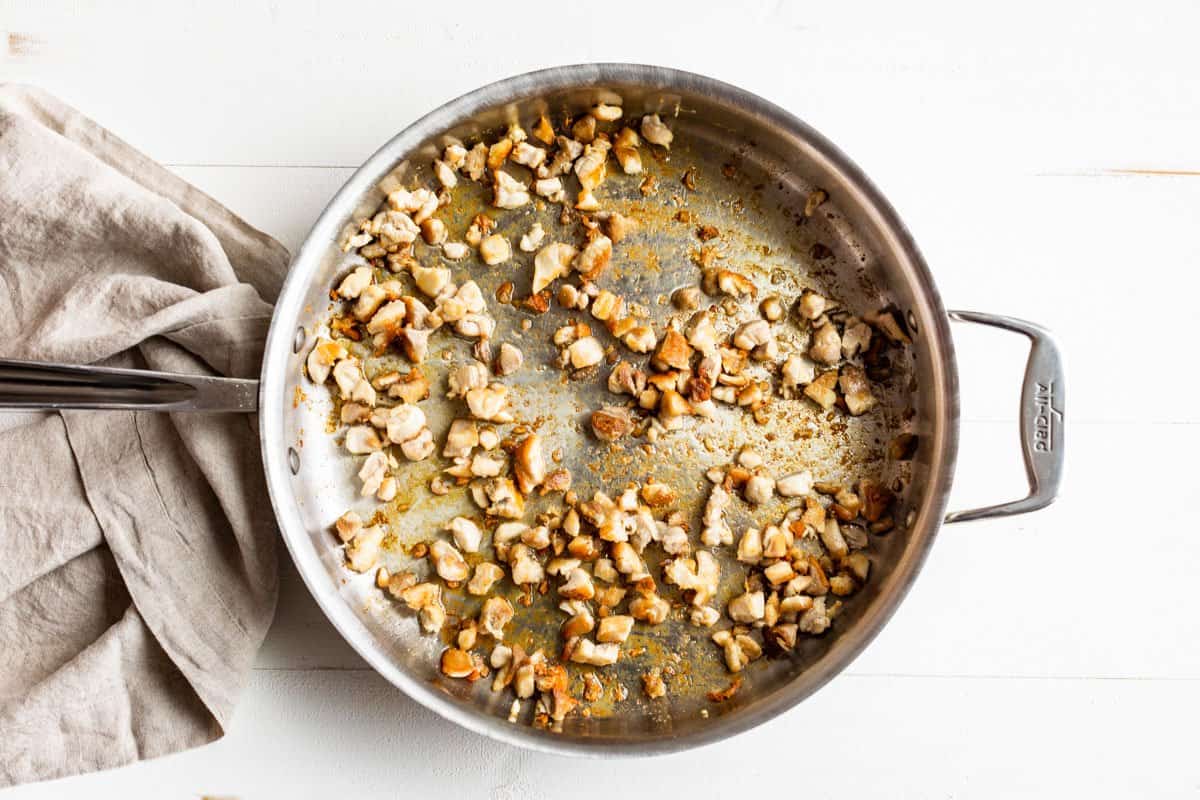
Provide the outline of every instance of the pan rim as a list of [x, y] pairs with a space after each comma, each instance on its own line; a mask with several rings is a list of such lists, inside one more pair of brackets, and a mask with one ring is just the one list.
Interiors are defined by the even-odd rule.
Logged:
[[[270, 500], [286, 547], [311, 596], [340, 634], [377, 673], [424, 707], [471, 731], [516, 746], [558, 755], [605, 757], [664, 755], [715, 743], [760, 726], [800, 703], [838, 675], [873, 641], [904, 599], [920, 571], [943, 520], [957, 457], [959, 414], [957, 365], [946, 311], [924, 259], [898, 213], [864, 173], [838, 147], [793, 114], [756, 94], [713, 78], [676, 69], [642, 64], [597, 63], [552, 67], [498, 80], [455, 98], [418, 119], [390, 139], [359, 167], [327, 204], [294, 256], [277, 300], [265, 347], [259, 394], [260, 441]], [[869, 614], [841, 633], [817, 666], [800, 673], [788, 685], [737, 713], [715, 717], [694, 732], [648, 740], [580, 739], [513, 724], [484, 714], [445, 695], [404, 671], [376, 648], [341, 596], [324, 586], [327, 574], [315, 560], [310, 539], [295, 510], [282, 416], [287, 367], [294, 331], [312, 275], [337, 235], [344, 214], [404, 157], [428, 138], [481, 111], [531, 96], [580, 87], [623, 84], [649, 86], [715, 96], [799, 138], [849, 185], [889, 240], [883, 244], [904, 268], [920, 302], [924, 345], [930, 347], [933, 364], [934, 429], [929, 481], [910, 535], [920, 540], [909, 545], [889, 578], [890, 590], [881, 591]]]

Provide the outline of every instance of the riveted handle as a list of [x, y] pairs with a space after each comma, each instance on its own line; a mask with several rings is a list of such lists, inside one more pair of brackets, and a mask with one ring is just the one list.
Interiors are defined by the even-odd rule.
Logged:
[[950, 318], [957, 321], [978, 323], [1022, 334], [1031, 340], [1031, 346], [1021, 393], [1020, 426], [1021, 444], [1030, 490], [1027, 496], [1018, 500], [991, 506], [949, 513], [944, 520], [949, 523], [1026, 513], [1046, 507], [1056, 499], [1064, 473], [1064, 438], [1065, 386], [1063, 364], [1059, 349], [1051, 333], [1037, 324], [1005, 316], [966, 311], [949, 311]]
[[0, 359], [0, 408], [25, 410], [90, 409], [127, 409], [149, 411], [252, 412], [257, 409], [258, 381], [149, 371]]

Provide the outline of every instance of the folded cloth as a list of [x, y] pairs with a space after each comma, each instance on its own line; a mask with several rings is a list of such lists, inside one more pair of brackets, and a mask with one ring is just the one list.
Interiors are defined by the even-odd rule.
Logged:
[[[0, 414], [0, 681], [0, 786], [118, 766], [213, 741], [225, 731], [274, 612], [277, 587], [275, 529], [261, 471], [255, 418], [250, 415], [78, 411]], [[108, 365], [244, 377], [256, 377], [272, 306], [289, 260], [284, 247], [79, 113], [36, 89], [0, 84], [0, 356], [35, 360]]]

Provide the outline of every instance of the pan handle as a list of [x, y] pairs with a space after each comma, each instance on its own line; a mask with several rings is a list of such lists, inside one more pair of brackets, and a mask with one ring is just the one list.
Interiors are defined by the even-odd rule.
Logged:
[[1064, 436], [1065, 384], [1063, 364], [1057, 344], [1049, 330], [1030, 322], [1005, 316], [967, 311], [949, 311], [952, 320], [982, 324], [1022, 334], [1031, 340], [1031, 346], [1022, 387], [1020, 413], [1020, 432], [1022, 449], [1030, 490], [1028, 496], [1015, 501], [979, 508], [949, 513], [944, 520], [949, 523], [1020, 514], [1044, 508], [1057, 498], [1064, 471]]
[[147, 411], [254, 412], [258, 403], [258, 381], [149, 371], [0, 359], [0, 408], [24, 410], [91, 409], [126, 409]]

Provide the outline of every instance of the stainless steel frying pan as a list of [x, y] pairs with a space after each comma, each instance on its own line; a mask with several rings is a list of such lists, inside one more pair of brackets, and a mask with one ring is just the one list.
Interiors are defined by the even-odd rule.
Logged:
[[[550, 69], [507, 79], [458, 98], [411, 125], [370, 158], [329, 203], [294, 259], [273, 316], [260, 381], [6, 361], [0, 363], [0, 407], [31, 409], [112, 408], [178, 412], [259, 412], [263, 463], [280, 531], [309, 590], [341, 634], [383, 676], [415, 699], [466, 728], [521, 746], [567, 754], [649, 754], [689, 748], [741, 732], [797, 704], [844, 668], [883, 627], [915, 579], [942, 523], [1029, 512], [1053, 502], [1062, 475], [1064, 388], [1060, 357], [1051, 335], [1038, 325], [996, 315], [946, 311], [923, 259], [894, 210], [857, 168], [826, 139], [787, 112], [738, 88], [698, 75], [649, 66], [598, 64]], [[649, 299], [695, 280], [692, 227], [673, 222], [671, 193], [697, 217], [726, 231], [723, 257], [749, 271], [762, 286], [790, 298], [805, 287], [819, 288], [857, 308], [895, 307], [915, 341], [893, 365], [881, 414], [836, 426], [806, 403], [780, 404], [767, 425], [749, 426], [724, 418], [669, 445], [655, 462], [610, 458], [599, 471], [611, 479], [644, 478], [650, 468], [663, 470], [697, 495], [696, 477], [747, 442], [782, 466], [806, 466], [823, 479], [850, 481], [870, 467], [899, 490], [897, 528], [876, 542], [871, 582], [847, 603], [830, 633], [804, 642], [790, 658], [756, 662], [740, 692], [720, 705], [705, 701], [704, 690], [725, 679], [707, 633], [682, 623], [659, 626], [641, 641], [649, 652], [673, 659], [682, 678], [667, 699], [646, 702], [631, 685], [631, 697], [587, 717], [572, 714], [557, 733], [507, 721], [509, 697], [438, 675], [440, 641], [420, 634], [414, 620], [397, 610], [365, 577], [347, 574], [327, 528], [338, 515], [358, 502], [351, 460], [326, 432], [331, 400], [303, 377], [302, 361], [329, 313], [329, 289], [351, 260], [336, 246], [349, 226], [374, 210], [389, 189], [426, 177], [427, 164], [451, 136], [468, 142], [517, 120], [527, 125], [541, 113], [576, 113], [615, 93], [628, 115], [659, 112], [676, 131], [677, 145], [647, 166], [660, 180], [666, 203], [645, 203], [637, 192], [615, 189], [611, 201], [640, 221], [636, 233], [620, 250], [612, 277], [624, 290]], [[1030, 493], [1017, 501], [947, 515], [945, 508], [954, 473], [959, 427], [958, 377], [949, 320], [993, 325], [1025, 336], [1032, 342], [1018, 415]], [[595, 387], [561, 383], [540, 346], [554, 322], [537, 318], [521, 343], [531, 365], [514, 388], [524, 414], [553, 415], [552, 441], [581, 475], [591, 454], [580, 418], [601, 397]], [[433, 498], [425, 488], [437, 460], [413, 466], [389, 515], [400, 540], [416, 541], [454, 513], [454, 500]], [[900, 431], [916, 434], [920, 443], [913, 460], [895, 464], [881, 454]], [[827, 190], [830, 199], [809, 219], [799, 213], [814, 186]], [[450, 410], [427, 410], [434, 430], [445, 430]], [[690, 168], [698, 186], [693, 193], [679, 188], [679, 175]], [[549, 618], [530, 627], [535, 638], [558, 625]], [[451, 344], [432, 359], [452, 362], [459, 354]], [[483, 271], [476, 278], [490, 291], [499, 278]], [[511, 279], [528, 287], [528, 264]], [[503, 323], [498, 337], [523, 335]]]

